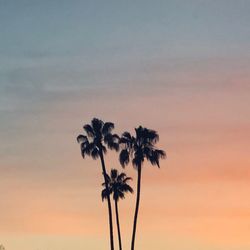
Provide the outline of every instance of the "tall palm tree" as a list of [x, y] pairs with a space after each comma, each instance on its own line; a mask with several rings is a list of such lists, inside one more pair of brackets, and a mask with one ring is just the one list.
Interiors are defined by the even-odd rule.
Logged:
[[[114, 124], [110, 122], [104, 122], [99, 119], [95, 118], [91, 120], [91, 124], [87, 124], [83, 126], [86, 135], [80, 134], [77, 138], [78, 143], [80, 143], [81, 153], [84, 159], [86, 155], [91, 157], [94, 159], [100, 159], [101, 163], [102, 171], [106, 188], [108, 189], [108, 182], [105, 163], [104, 159], [104, 155], [107, 151], [106, 145], [110, 149], [119, 150], [119, 138], [117, 134], [112, 134], [112, 130], [114, 129]], [[109, 193], [107, 196], [108, 206], [109, 219], [110, 239], [110, 246], [111, 250], [114, 250], [113, 230], [112, 215], [112, 211]]]
[[107, 198], [109, 194], [113, 194], [113, 199], [115, 203], [116, 219], [118, 235], [119, 245], [119, 249], [122, 250], [122, 244], [119, 219], [118, 207], [118, 203], [119, 199], [124, 199], [127, 192], [133, 193], [133, 189], [132, 188], [127, 182], [133, 179], [125, 175], [127, 174], [123, 173], [119, 174], [119, 173], [116, 169], [112, 169], [110, 175], [111, 176], [107, 176], [108, 182], [108, 189], [106, 189], [106, 187], [105, 183], [101, 184], [105, 187], [102, 191], [102, 200], [107, 199]]
[[156, 131], [139, 126], [138, 128], [135, 128], [135, 136], [133, 136], [128, 132], [124, 132], [120, 140], [120, 144], [122, 148], [119, 158], [121, 164], [124, 168], [132, 159], [132, 164], [137, 170], [138, 175], [137, 182], [137, 191], [136, 204], [134, 218], [132, 238], [131, 245], [131, 250], [134, 250], [137, 221], [138, 213], [139, 209], [141, 186], [141, 176], [142, 166], [145, 159], [149, 161], [152, 165], [156, 165], [160, 168], [159, 161], [161, 158], [165, 158], [166, 154], [163, 150], [157, 149], [155, 145], [159, 140], [159, 136]]

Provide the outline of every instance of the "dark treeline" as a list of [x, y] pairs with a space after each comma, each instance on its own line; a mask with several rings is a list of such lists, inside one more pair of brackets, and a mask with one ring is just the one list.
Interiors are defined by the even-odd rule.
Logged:
[[134, 193], [128, 182], [133, 180], [124, 173], [125, 172], [120, 173], [115, 169], [111, 169], [110, 175], [107, 173], [106, 164], [104, 157], [108, 149], [113, 150], [119, 153], [119, 159], [120, 163], [123, 168], [131, 162], [133, 166], [137, 171], [136, 203], [134, 216], [131, 246], [131, 250], [135, 250], [135, 240], [138, 216], [140, 201], [142, 168], [144, 161], [148, 161], [153, 165], [160, 167], [160, 159], [164, 159], [166, 155], [164, 151], [157, 148], [156, 144], [159, 140], [159, 136], [156, 131], [140, 126], [135, 129], [135, 136], [126, 131], [120, 136], [114, 133], [113, 132], [115, 125], [111, 122], [104, 122], [100, 119], [94, 118], [91, 123], [83, 126], [84, 134], [81, 134], [76, 138], [80, 146], [82, 157], [89, 156], [94, 159], [99, 159], [101, 165], [102, 173], [104, 181], [102, 185], [104, 188], [101, 194], [102, 200], [107, 200], [110, 237], [110, 249], [114, 250], [113, 224], [112, 217], [111, 197], [112, 195], [115, 205], [115, 211], [119, 245], [119, 249], [122, 250], [122, 239], [119, 218], [118, 201], [125, 198], [125, 193]]

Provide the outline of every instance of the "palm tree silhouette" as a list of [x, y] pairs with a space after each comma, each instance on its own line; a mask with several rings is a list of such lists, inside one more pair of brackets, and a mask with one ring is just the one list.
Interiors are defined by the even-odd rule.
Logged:
[[160, 168], [159, 162], [160, 158], [165, 158], [166, 154], [163, 150], [158, 150], [155, 146], [159, 139], [159, 135], [156, 131], [139, 126], [139, 127], [134, 129], [136, 134], [134, 138], [129, 132], [124, 132], [120, 140], [120, 144], [122, 148], [119, 158], [120, 162], [123, 167], [129, 163], [131, 158], [133, 166], [137, 169], [138, 176], [137, 181], [137, 191], [136, 204], [134, 218], [132, 238], [131, 245], [131, 250], [134, 250], [137, 220], [139, 208], [140, 199], [141, 177], [141, 170], [143, 163], [145, 159], [149, 161], [152, 165], [156, 165]]
[[[92, 157], [94, 159], [100, 158], [104, 180], [105, 185], [108, 190], [108, 182], [105, 163], [104, 159], [104, 155], [107, 151], [106, 144], [109, 149], [113, 149], [117, 151], [119, 150], [119, 138], [117, 134], [112, 134], [112, 130], [114, 129], [114, 124], [110, 122], [104, 122], [99, 119], [95, 118], [91, 120], [91, 124], [87, 124], [83, 126], [84, 132], [85, 130], [86, 135], [80, 134], [77, 138], [77, 142], [80, 143], [81, 152], [83, 159], [87, 155]], [[112, 215], [112, 211], [109, 192], [107, 195], [108, 207], [109, 218], [110, 240], [110, 246], [111, 250], [114, 250], [113, 230]]]
[[102, 198], [102, 200], [107, 199], [107, 198], [109, 194], [113, 194], [113, 199], [115, 202], [116, 219], [117, 225], [118, 236], [119, 244], [119, 249], [122, 250], [122, 244], [120, 228], [119, 219], [118, 207], [118, 203], [119, 199], [124, 199], [127, 192], [133, 193], [133, 189], [132, 188], [127, 182], [133, 179], [125, 175], [127, 174], [123, 173], [119, 174], [119, 173], [116, 169], [112, 169], [109, 177], [107, 174], [108, 185], [108, 189], [107, 190], [106, 187], [105, 183], [102, 184], [105, 188], [103, 189], [101, 194]]

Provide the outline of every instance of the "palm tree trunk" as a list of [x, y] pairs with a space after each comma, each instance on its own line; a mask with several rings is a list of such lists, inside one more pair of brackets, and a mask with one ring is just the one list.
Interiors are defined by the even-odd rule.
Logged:
[[[108, 205], [109, 221], [110, 237], [110, 249], [113, 250], [114, 250], [114, 246], [113, 233], [113, 229], [112, 214], [112, 210], [111, 205], [110, 196], [108, 193], [107, 200]], [[103, 154], [101, 150], [100, 151], [100, 156], [102, 167], [103, 174], [105, 183], [105, 187], [108, 191], [108, 184], [106, 176], [107, 176], [105, 165]]]
[[119, 219], [118, 208], [118, 204], [116, 199], [115, 203], [116, 215], [117, 228], [118, 234], [119, 246], [119, 250], [122, 250], [122, 243], [120, 229]]
[[136, 229], [137, 223], [138, 211], [139, 211], [140, 195], [141, 179], [141, 163], [138, 167], [138, 171], [137, 188], [137, 192], [136, 205], [134, 217], [133, 231], [132, 238], [131, 246], [131, 250], [134, 250], [135, 242]]

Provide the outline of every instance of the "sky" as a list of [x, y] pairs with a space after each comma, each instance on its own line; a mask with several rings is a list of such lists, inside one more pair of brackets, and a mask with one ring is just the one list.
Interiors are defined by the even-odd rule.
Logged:
[[[173, 0], [95, 1], [75, 0], [0, 0], [0, 198], [0, 243], [8, 250], [47, 250], [86, 249], [90, 250], [109, 249], [107, 209], [100, 196], [102, 179], [100, 163], [91, 159], [82, 159], [76, 137], [82, 130], [82, 126], [95, 117], [115, 123], [115, 132], [120, 133], [127, 130], [133, 133], [135, 127], [141, 125], [157, 130], [160, 135], [159, 147], [167, 152], [167, 159], [161, 162], [160, 170], [147, 164], [143, 165], [141, 198], [136, 243], [136, 250], [250, 250], [250, 161], [249, 157], [250, 133], [250, 2], [246, 0], [193, 0], [187, 1]], [[131, 195], [119, 204], [122, 235], [125, 249], [129, 249], [131, 237], [135, 195]], [[106, 156], [107, 168], [116, 168], [125, 172], [136, 181], [136, 172], [131, 165], [123, 170], [119, 165], [117, 153], [109, 152]]]

